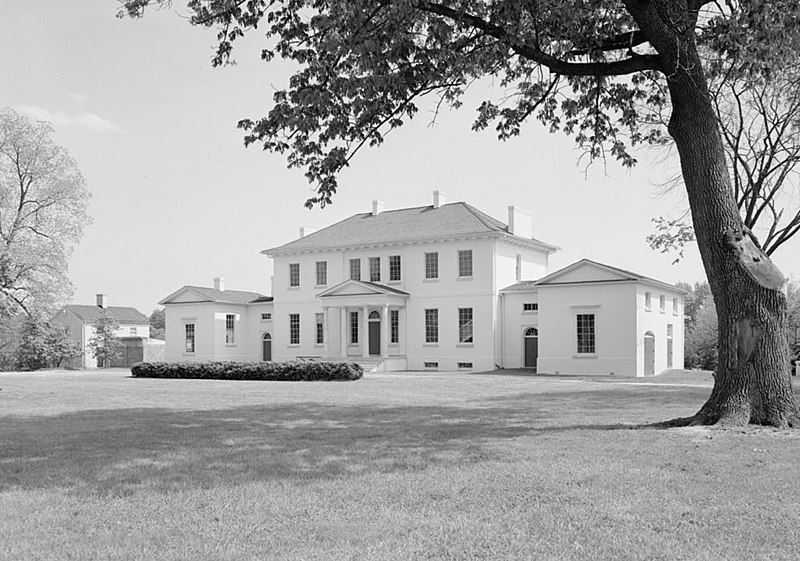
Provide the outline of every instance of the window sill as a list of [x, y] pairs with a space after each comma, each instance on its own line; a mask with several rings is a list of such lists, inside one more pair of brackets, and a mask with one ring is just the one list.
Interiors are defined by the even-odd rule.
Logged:
[[293, 291], [298, 291], [300, 290], [300, 286], [290, 286], [286, 288], [288, 289], [286, 290]]
[[598, 355], [595, 353], [582, 353], [580, 354], [574, 354], [572, 358], [575, 359], [597, 359]]
[[387, 285], [398, 285], [402, 283], [402, 280], [389, 280], [391, 281], [387, 281]]
[[314, 346], [316, 348], [322, 348], [324, 347], [324, 343], [315, 343]]
[[231, 343], [227, 343], [226, 342], [225, 347], [232, 347], [234, 348], [238, 346], [237, 344]]
[[538, 310], [536, 311], [523, 311], [522, 314], [525, 315], [538, 315]]
[[460, 276], [455, 279], [458, 281], [470, 281], [474, 280], [474, 278], [471, 274], [470, 276]]
[[423, 343], [423, 347], [438, 347], [439, 345], [439, 343]]
[[320, 285], [314, 285], [315, 290], [316, 289], [320, 289], [327, 288], [328, 285], [327, 284], [324, 284]]
[[423, 283], [437, 283], [439, 282], [439, 278], [438, 277], [436, 278], [425, 278], [423, 279]]
[[301, 346], [298, 342], [298, 344], [289, 344], [288, 343], [287, 348], [299, 348]]
[[645, 307], [644, 310], [646, 312], [651, 312], [652, 310], [651, 308]]
[[474, 347], [474, 342], [466, 343], [461, 342], [456, 344], [457, 347], [464, 347], [468, 348], [470, 347]]

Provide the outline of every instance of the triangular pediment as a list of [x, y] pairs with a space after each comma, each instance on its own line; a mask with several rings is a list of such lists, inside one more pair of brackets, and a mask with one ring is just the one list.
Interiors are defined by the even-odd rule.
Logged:
[[213, 302], [213, 300], [198, 290], [188, 286], [184, 286], [158, 302], [159, 305], [182, 303]]
[[551, 274], [534, 283], [539, 286], [545, 286], [555, 284], [568, 284], [602, 282], [636, 281], [643, 279], [640, 275], [592, 261], [584, 259]]
[[400, 296], [409, 296], [406, 292], [378, 283], [354, 280], [350, 279], [343, 282], [318, 294], [320, 298], [333, 297], [364, 296], [387, 295]]

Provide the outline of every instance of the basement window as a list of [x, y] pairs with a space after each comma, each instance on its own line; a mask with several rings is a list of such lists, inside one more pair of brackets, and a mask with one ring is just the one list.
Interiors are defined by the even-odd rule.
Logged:
[[424, 368], [427, 369], [434, 370], [438, 369], [440, 363], [436, 362], [424, 362]]
[[468, 370], [473, 369], [473, 363], [471, 362], [459, 362], [458, 361], [457, 366], [459, 370]]

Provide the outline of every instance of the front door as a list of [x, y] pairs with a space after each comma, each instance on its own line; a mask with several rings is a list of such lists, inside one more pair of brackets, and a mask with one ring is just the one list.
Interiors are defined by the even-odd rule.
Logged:
[[524, 366], [527, 368], [531, 368], [535, 373], [537, 368], [538, 350], [538, 328], [531, 327], [525, 331], [524, 338]]
[[262, 345], [262, 353], [263, 361], [271, 361], [272, 359], [271, 345], [272, 341], [270, 333], [263, 334]]
[[644, 336], [644, 376], [654, 376], [655, 372], [655, 338], [653, 333], [648, 331]]
[[372, 356], [380, 356], [381, 352], [381, 320], [380, 315], [377, 311], [373, 311], [369, 315], [368, 337], [369, 353]]

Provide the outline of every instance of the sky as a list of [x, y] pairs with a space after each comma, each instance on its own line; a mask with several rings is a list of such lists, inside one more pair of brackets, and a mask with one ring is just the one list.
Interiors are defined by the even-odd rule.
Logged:
[[[149, 315], [159, 301], [185, 284], [212, 286], [214, 276], [224, 276], [226, 287], [270, 294], [271, 261], [259, 251], [296, 239], [300, 227], [320, 228], [371, 208], [373, 198], [383, 201], [387, 210], [431, 204], [433, 189], [443, 191], [448, 202], [465, 201], [506, 223], [508, 205], [515, 204], [532, 212], [535, 237], [563, 248], [549, 259], [552, 272], [584, 257], [670, 282], [703, 280], [704, 274], [696, 247], [687, 249], [685, 259], [673, 265], [674, 256], [653, 252], [645, 242], [655, 216], [679, 217], [687, 203], [679, 191], [663, 194], [663, 182], [676, 171], [675, 156], [638, 151], [639, 165], [630, 171], [611, 161], [588, 165], [571, 139], [531, 122], [517, 139], [501, 143], [492, 131], [473, 132], [470, 127], [483, 91], [470, 93], [459, 111], [444, 112], [433, 121], [433, 104], [425, 104], [412, 123], [391, 133], [381, 147], [360, 152], [340, 179], [340, 189], [331, 206], [309, 210], [303, 204], [313, 191], [300, 170], [288, 170], [283, 156], [245, 147], [236, 124], [240, 118], [258, 118], [268, 113], [274, 91], [285, 88], [292, 67], [280, 60], [267, 64], [258, 59], [264, 37], [252, 33], [235, 49], [236, 66], [211, 68], [215, 32], [189, 26], [183, 1], [175, 0], [171, 9], [150, 10], [142, 20], [116, 19], [116, 0], [38, 0], [4, 3], [0, 29], [0, 52], [5, 53], [0, 81], [0, 105], [54, 124], [56, 141], [74, 156], [92, 194], [88, 212], [93, 219], [70, 260], [69, 277], [75, 288], [73, 303], [94, 304], [94, 294], [107, 293], [110, 305], [132, 306]], [[785, 274], [800, 277], [800, 240], [793, 240], [773, 257]]]

